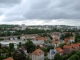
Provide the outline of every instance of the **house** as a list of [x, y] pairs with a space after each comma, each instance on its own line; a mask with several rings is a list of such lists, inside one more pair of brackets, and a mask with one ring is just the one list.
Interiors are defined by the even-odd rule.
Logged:
[[10, 38], [10, 40], [14, 40], [14, 38]]
[[25, 35], [21, 35], [20, 38], [21, 40], [25, 40], [26, 39]]
[[55, 54], [57, 53], [56, 49], [50, 49], [49, 53], [48, 54], [48, 59], [52, 59], [50, 60], [54, 59]]
[[74, 36], [70, 36], [70, 43], [75, 42], [75, 37]]
[[54, 40], [57, 40], [55, 39], [59, 40], [60, 38], [60, 37], [59, 33], [55, 33], [51, 35]]
[[18, 40], [18, 38], [16, 37], [11, 37], [8, 39], [13, 40]]
[[64, 42], [67, 44], [69, 44], [75, 42], [75, 37], [74, 36], [70, 36], [70, 38], [64, 38]]
[[3, 60], [15, 60], [11, 57], [7, 58]]
[[69, 38], [64, 38], [64, 43], [69, 44], [70, 43]]
[[27, 39], [31, 39], [35, 40], [35, 38], [36, 38], [40, 35], [36, 34], [26, 34], [25, 36]]
[[45, 42], [46, 41], [50, 40], [50, 37], [46, 36], [44, 38]]
[[33, 52], [32, 53], [32, 60], [44, 60], [44, 53], [41, 49], [37, 49]]
[[73, 44], [69, 45], [72, 47], [72, 50], [79, 50], [80, 46], [80, 43], [76, 43], [78, 44]]
[[59, 47], [57, 48], [56, 49], [57, 53], [60, 53], [58, 54], [63, 55], [64, 51], [64, 50]]
[[48, 54], [48, 58], [52, 60], [53, 59], [54, 59], [55, 54], [58, 53], [61, 55], [63, 55], [64, 51], [64, 50], [59, 47], [58, 48], [52, 49], [51, 48]]
[[58, 47], [60, 43], [59, 40], [55, 40], [57, 41], [53, 41], [52, 44], [56, 49], [57, 45]]
[[42, 40], [32, 40], [32, 41], [35, 45], [40, 44], [44, 44], [44, 41]]
[[40, 37], [38, 38], [36, 39], [38, 40], [44, 40], [44, 37]]
[[63, 47], [64, 53], [67, 54], [68, 54], [75, 50], [80, 50], [80, 43], [75, 43], [77, 44], [65, 45]]
[[72, 47], [67, 45], [65, 45], [63, 46], [64, 54], [68, 54], [72, 52]]

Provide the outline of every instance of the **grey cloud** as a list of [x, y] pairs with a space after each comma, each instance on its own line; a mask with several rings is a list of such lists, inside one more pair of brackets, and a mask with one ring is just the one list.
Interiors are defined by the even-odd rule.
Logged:
[[20, 3], [22, 1], [20, 0], [0, 0], [0, 3], [4, 3], [2, 4], [6, 3], [9, 4], [16, 3]]
[[[27, 17], [29, 19], [47, 19], [45, 20], [49, 19], [47, 20], [52, 19], [80, 19], [80, 10], [78, 10], [80, 7], [80, 3], [79, 5], [80, 0], [75, 1], [77, 0], [50, 0], [51, 1], [47, 3], [45, 7], [45, 2], [47, 1], [44, 1], [42, 2], [42, 0], [41, 1], [42, 3], [43, 4], [37, 4], [37, 2], [33, 3], [36, 5], [31, 4], [33, 5], [30, 7], [30, 11], [28, 12], [26, 12], [25, 17]], [[35, 5], [35, 9], [33, 8]], [[43, 7], [41, 8], [39, 9], [39, 7]], [[38, 8], [36, 7], [37, 5], [38, 7]], [[56, 4], [55, 5], [55, 3], [56, 3]], [[51, 4], [52, 4], [52, 5], [51, 6]], [[48, 1], [49, 1], [49, 0], [48, 0]]]
[[[75, 1], [77, 0], [27, 0], [26, 3], [19, 6], [8, 13], [4, 15], [8, 18], [4, 19], [4, 22], [6, 20], [7, 21], [11, 21], [18, 20], [16, 21], [23, 20], [28, 20], [26, 19], [30, 20], [34, 19], [45, 20], [60, 19], [62, 19], [66, 20], [64, 19], [70, 20], [68, 19], [79, 20], [80, 18], [80, 3], [79, 5], [80, 1], [80, 0]], [[15, 18], [15, 15], [19, 15], [17, 16]], [[18, 16], [22, 16], [22, 18], [20, 17]], [[14, 1], [13, 1], [14, 3], [16, 2]]]
[[4, 21], [8, 22], [17, 21], [21, 21], [26, 19], [21, 15], [14, 15], [16, 16], [12, 16], [6, 17], [5, 16]]
[[0, 7], [2, 8], [5, 7], [3, 8], [14, 6], [16, 4], [20, 4], [22, 0], [0, 0]]
[[3, 15], [3, 12], [0, 12], [0, 16]]

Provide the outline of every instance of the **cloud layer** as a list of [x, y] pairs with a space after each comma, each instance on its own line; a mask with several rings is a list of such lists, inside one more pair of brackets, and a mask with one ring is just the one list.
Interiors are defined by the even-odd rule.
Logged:
[[[31, 21], [36, 21], [34, 20], [39, 21], [46, 21], [44, 22], [45, 24], [50, 21], [56, 20], [60, 22], [66, 21], [64, 23], [65, 25], [67, 20], [68, 21], [70, 21], [72, 25], [76, 25], [76, 24], [71, 22], [73, 21], [74, 22], [76, 20], [77, 20], [76, 22], [79, 23], [77, 22], [78, 20], [80, 23], [79, 19], [80, 21], [80, 0], [75, 1], [77, 0], [0, 0], [0, 8], [1, 12], [0, 10], [0, 16], [4, 15], [3, 16], [5, 17], [1, 20], [4, 22], [9, 22], [20, 21], [18, 22], [22, 21], [20, 22]], [[41, 22], [36, 22], [39, 23]]]

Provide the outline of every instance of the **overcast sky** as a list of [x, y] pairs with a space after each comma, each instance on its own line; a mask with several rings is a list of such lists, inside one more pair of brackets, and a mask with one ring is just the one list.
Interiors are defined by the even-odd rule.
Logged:
[[73, 25], [80, 26], [80, 0], [0, 0], [0, 24], [19, 24], [34, 25]]

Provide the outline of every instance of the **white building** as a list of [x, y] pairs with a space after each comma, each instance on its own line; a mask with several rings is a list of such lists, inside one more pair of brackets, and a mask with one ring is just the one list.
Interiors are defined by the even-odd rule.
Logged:
[[57, 53], [56, 49], [50, 49], [50, 50], [48, 54], [48, 59], [54, 59], [55, 54]]
[[19, 27], [21, 27], [21, 30], [25, 30], [26, 28], [25, 24], [23, 24]]
[[44, 40], [32, 40], [33, 43], [37, 45], [38, 44], [44, 44]]

